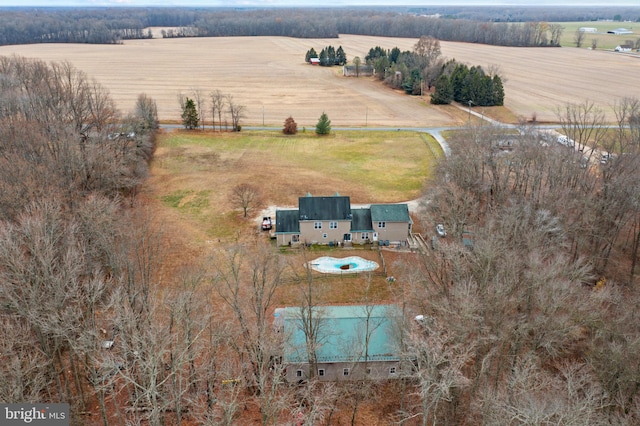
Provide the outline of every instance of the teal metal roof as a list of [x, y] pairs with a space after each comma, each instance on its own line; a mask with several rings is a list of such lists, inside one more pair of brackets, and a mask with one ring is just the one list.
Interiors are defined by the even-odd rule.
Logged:
[[[354, 306], [326, 306], [313, 308], [314, 322], [318, 323], [317, 356], [318, 362], [324, 363], [339, 362], [364, 362], [366, 357], [368, 361], [389, 361], [400, 360], [395, 339], [396, 319], [400, 317], [400, 309], [395, 305], [356, 305]], [[285, 363], [307, 363], [308, 359], [305, 335], [301, 318], [301, 309], [297, 307], [289, 307], [275, 311], [277, 315], [281, 315], [285, 318], [276, 318], [276, 321], [283, 321], [285, 337], [284, 359]], [[368, 339], [368, 350], [366, 343]]]
[[382, 221], [391, 222], [411, 222], [407, 204], [373, 204], [370, 206], [371, 214], [371, 220], [374, 222]]

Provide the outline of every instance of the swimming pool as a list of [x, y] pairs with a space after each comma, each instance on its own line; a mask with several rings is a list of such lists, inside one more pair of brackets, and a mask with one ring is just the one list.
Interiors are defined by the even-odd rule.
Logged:
[[308, 262], [306, 263], [314, 270], [323, 273], [333, 273], [337, 274], [348, 273], [354, 273], [372, 271], [378, 268], [380, 266], [376, 262], [364, 259], [358, 256], [353, 256], [342, 258], [337, 258], [326, 256], [324, 256]]

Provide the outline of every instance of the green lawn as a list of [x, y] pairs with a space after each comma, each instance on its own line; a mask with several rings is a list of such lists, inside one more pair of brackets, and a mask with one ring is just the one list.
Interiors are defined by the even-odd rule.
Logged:
[[[575, 34], [578, 29], [582, 27], [596, 28], [598, 33], [585, 33], [585, 38], [582, 45], [583, 48], [591, 47], [593, 39], [597, 40], [597, 50], [613, 49], [618, 45], [623, 44], [628, 40], [636, 41], [640, 36], [640, 23], [636, 22], [593, 21], [587, 21], [583, 22], [565, 22], [553, 23], [562, 25], [564, 29], [561, 38], [561, 45], [565, 47], [576, 47], [575, 40]], [[634, 34], [620, 35], [607, 34], [607, 31], [618, 28], [625, 28], [634, 32]]]
[[307, 173], [311, 171], [335, 179], [366, 187], [370, 193], [400, 192], [410, 196], [417, 195], [442, 151], [437, 142], [427, 135], [421, 136], [413, 132], [397, 132], [340, 131], [321, 138], [312, 133], [300, 133], [294, 136], [285, 136], [273, 131], [247, 131], [239, 133], [219, 134], [172, 132], [162, 137], [161, 145], [168, 148], [170, 153], [163, 163], [176, 173], [194, 172], [203, 162], [207, 164], [218, 161], [243, 163], [249, 172], [255, 167], [266, 164], [275, 167], [290, 167], [292, 179], [296, 179], [297, 170], [301, 168]]
[[229, 206], [229, 193], [237, 183], [250, 183], [262, 188], [265, 205], [292, 205], [308, 191], [318, 195], [330, 195], [336, 192], [351, 196], [354, 203], [396, 202], [410, 200], [419, 196], [423, 187], [443, 153], [437, 142], [430, 135], [399, 131], [340, 131], [321, 137], [312, 132], [299, 133], [293, 136], [286, 136], [278, 131], [244, 131], [237, 133], [222, 133], [174, 131], [161, 135], [152, 172], [157, 176], [156, 195], [168, 208], [175, 209], [184, 218], [209, 228], [213, 222], [220, 226], [222, 216], [231, 229], [210, 229], [208, 233], [210, 237], [230, 234], [239, 223], [230, 219], [236, 215], [237, 206]]

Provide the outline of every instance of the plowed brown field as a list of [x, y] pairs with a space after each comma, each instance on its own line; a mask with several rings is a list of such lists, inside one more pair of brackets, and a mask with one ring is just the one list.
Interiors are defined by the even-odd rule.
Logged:
[[[339, 67], [325, 68], [307, 65], [304, 61], [305, 53], [312, 47], [318, 51], [329, 45], [343, 47], [349, 60], [356, 56], [363, 58], [371, 47], [412, 49], [417, 39], [408, 39], [345, 35], [337, 39], [302, 39], [272, 37], [158, 39], [127, 41], [120, 45], [81, 45], [57, 44], [6, 46], [0, 47], [0, 55], [18, 55], [52, 61], [67, 60], [108, 88], [120, 109], [126, 112], [133, 108], [137, 95], [143, 92], [157, 100], [160, 120], [179, 120], [178, 93], [190, 94], [193, 89], [199, 89], [206, 98], [212, 90], [218, 89], [246, 107], [246, 117], [240, 124], [281, 126], [287, 116], [292, 115], [300, 127], [314, 127], [321, 113], [326, 112], [334, 125], [403, 126], [437, 126], [457, 124], [460, 116], [451, 115], [446, 108], [429, 106], [428, 102], [393, 91], [368, 78], [344, 78]], [[461, 43], [441, 42], [443, 57], [486, 68], [497, 64], [504, 79], [506, 95], [505, 104], [516, 116], [529, 119], [535, 114], [539, 121], [555, 120], [557, 108], [568, 102], [579, 103], [589, 99], [599, 106], [613, 119], [610, 106], [620, 97], [640, 95], [640, 57], [628, 54], [572, 48], [512, 48]]]

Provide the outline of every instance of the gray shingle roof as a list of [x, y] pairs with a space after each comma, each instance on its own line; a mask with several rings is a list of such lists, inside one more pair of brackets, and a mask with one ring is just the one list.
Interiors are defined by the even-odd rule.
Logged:
[[407, 204], [372, 204], [370, 208], [371, 212], [371, 220], [374, 222], [382, 221], [391, 222], [411, 222]]
[[298, 216], [298, 210], [276, 210], [276, 234], [293, 233], [300, 233], [300, 230]]
[[309, 195], [299, 198], [299, 209], [281, 210], [276, 211], [276, 234], [293, 233], [300, 233], [300, 220], [309, 220], [325, 221], [334, 220], [351, 220], [351, 232], [373, 232], [372, 223], [381, 221], [390, 222], [404, 222], [411, 223], [407, 204], [373, 204], [368, 208], [351, 209], [349, 196], [340, 196], [316, 197]]
[[351, 232], [373, 232], [372, 222], [371, 217], [371, 213], [370, 209], [361, 208], [359, 209], [351, 209], [352, 215]]
[[350, 198], [346, 196], [315, 197], [311, 196], [299, 197], [299, 220], [351, 220]]

